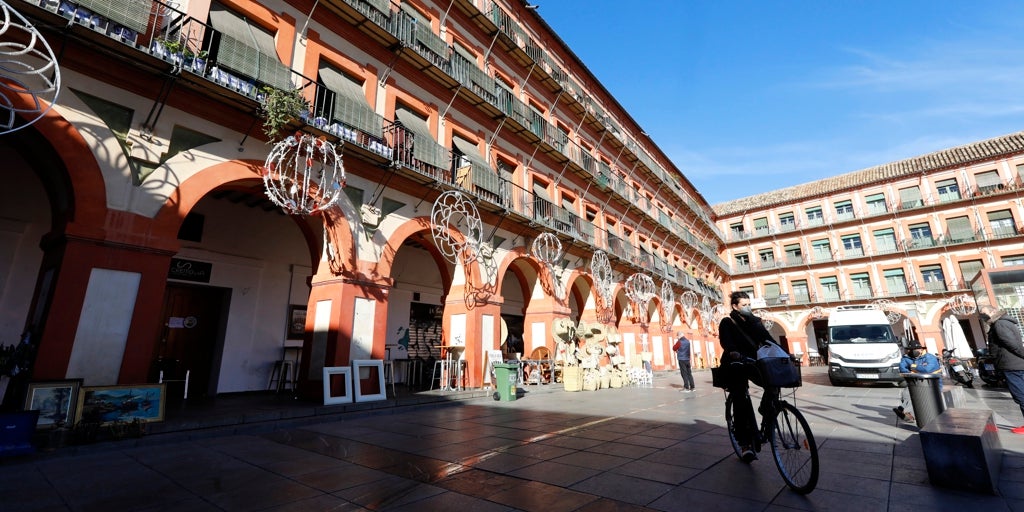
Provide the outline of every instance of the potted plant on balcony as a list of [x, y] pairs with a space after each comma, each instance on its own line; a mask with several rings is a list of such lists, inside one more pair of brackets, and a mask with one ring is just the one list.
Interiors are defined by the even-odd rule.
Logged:
[[300, 89], [284, 90], [268, 86], [261, 89], [264, 96], [262, 110], [264, 118], [264, 133], [271, 139], [275, 138], [281, 130], [291, 121], [301, 116], [303, 112], [307, 112], [309, 108], [309, 103], [302, 95]]

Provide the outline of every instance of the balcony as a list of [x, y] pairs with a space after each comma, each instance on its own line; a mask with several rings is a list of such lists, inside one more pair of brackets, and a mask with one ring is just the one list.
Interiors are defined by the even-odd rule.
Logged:
[[944, 292], [948, 290], [945, 281], [925, 281], [921, 288], [922, 290], [926, 290], [932, 292]]

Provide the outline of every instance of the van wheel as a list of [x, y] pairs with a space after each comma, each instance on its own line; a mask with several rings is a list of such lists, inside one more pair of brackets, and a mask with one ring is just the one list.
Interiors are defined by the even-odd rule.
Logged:
[[836, 379], [830, 375], [829, 380], [832, 386], [842, 386], [843, 384], [842, 382]]

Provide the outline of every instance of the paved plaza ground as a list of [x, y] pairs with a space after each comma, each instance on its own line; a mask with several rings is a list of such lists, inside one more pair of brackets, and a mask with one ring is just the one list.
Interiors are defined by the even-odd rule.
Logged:
[[810, 422], [821, 451], [821, 478], [816, 490], [806, 497], [793, 493], [784, 484], [768, 454], [748, 466], [734, 456], [724, 428], [722, 391], [711, 387], [709, 372], [697, 372], [697, 392], [683, 393], [678, 373], [657, 373], [654, 388], [629, 388], [567, 393], [559, 385], [527, 386], [517, 401], [499, 402], [480, 396], [342, 414], [318, 420], [263, 422], [248, 428], [172, 432], [0, 460], [0, 511], [320, 511], [379, 510], [410, 511], [627, 511], [631, 510], [744, 511], [1024, 511], [1024, 438], [1007, 430], [1024, 422], [1005, 389], [965, 390], [966, 407], [994, 410], [1004, 451], [998, 496], [937, 488], [930, 486], [916, 424], [897, 422], [892, 410], [902, 390], [892, 387], [830, 387], [823, 367], [804, 368], [804, 384], [794, 399]]

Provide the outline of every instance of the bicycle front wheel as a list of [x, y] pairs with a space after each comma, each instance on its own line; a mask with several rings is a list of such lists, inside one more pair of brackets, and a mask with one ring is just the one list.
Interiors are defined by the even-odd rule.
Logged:
[[819, 475], [819, 462], [818, 449], [808, 423], [795, 406], [787, 402], [778, 402], [774, 424], [771, 430], [770, 441], [772, 452], [777, 468], [789, 487], [799, 494], [808, 494], [815, 488]]

